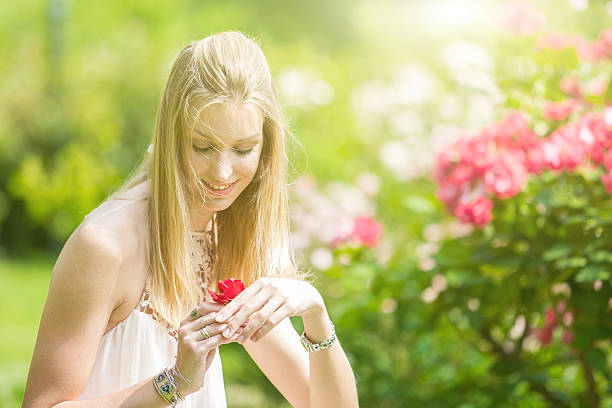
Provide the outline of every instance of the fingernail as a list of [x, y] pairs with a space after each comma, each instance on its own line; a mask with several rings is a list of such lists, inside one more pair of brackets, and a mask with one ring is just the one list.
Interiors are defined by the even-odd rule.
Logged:
[[243, 335], [242, 335], [238, 338], [238, 342], [241, 343], [245, 340], [245, 336]]
[[215, 318], [215, 319], [217, 322], [221, 322], [225, 320], [225, 316], [222, 314], [218, 314]]
[[230, 332], [230, 328], [226, 328], [223, 332], [223, 336], [225, 337], [229, 337]]

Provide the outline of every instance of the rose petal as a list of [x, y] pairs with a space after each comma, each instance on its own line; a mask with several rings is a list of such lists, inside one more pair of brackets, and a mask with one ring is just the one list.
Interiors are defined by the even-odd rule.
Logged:
[[227, 279], [224, 281], [218, 281], [219, 294], [218, 294], [210, 290], [208, 291], [215, 302], [224, 304], [229, 302], [242, 291], [245, 289], [244, 284], [241, 280], [237, 279]]

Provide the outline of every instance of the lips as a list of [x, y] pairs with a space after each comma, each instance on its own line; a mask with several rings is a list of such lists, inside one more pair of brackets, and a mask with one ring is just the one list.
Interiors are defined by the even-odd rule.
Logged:
[[201, 179], [207, 191], [211, 194], [215, 196], [223, 196], [227, 195], [232, 191], [235, 186], [237, 182], [220, 184], [210, 183], [202, 179]]

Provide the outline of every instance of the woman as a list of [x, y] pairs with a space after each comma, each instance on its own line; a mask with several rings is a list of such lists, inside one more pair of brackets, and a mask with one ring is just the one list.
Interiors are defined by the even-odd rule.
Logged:
[[[24, 407], [85, 406], [163, 407], [170, 405], [208, 407], [226, 407], [218, 345], [239, 341], [274, 385], [294, 407], [357, 407], [356, 388], [351, 368], [337, 339], [320, 293], [298, 274], [289, 252], [287, 219], [285, 135], [280, 108], [273, 87], [269, 67], [258, 45], [238, 32], [225, 32], [189, 44], [176, 57], [159, 107], [152, 147], [136, 174], [115, 194], [88, 215], [67, 241], [53, 270], [47, 301], [43, 313], [24, 396]], [[205, 293], [218, 280], [241, 278], [248, 287], [227, 305], [212, 303]], [[302, 316], [305, 332], [301, 340], [288, 320], [290, 316]]]

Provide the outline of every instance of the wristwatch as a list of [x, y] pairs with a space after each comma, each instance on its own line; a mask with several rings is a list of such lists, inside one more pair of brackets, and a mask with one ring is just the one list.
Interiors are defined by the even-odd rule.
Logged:
[[328, 348], [336, 341], [336, 337], [335, 328], [332, 322], [330, 321], [331, 325], [332, 333], [330, 338], [319, 343], [312, 343], [306, 336], [305, 332], [303, 332], [300, 338], [302, 344], [306, 351], [310, 352], [314, 352], [320, 350]]

